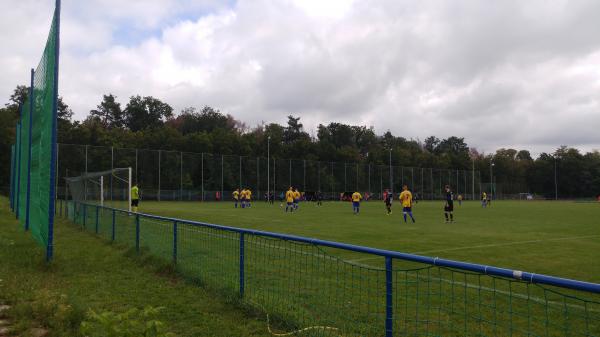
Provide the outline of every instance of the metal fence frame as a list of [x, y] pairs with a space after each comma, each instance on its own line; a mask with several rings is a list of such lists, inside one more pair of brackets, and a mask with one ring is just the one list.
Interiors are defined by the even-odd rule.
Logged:
[[[382, 199], [384, 189], [400, 192], [402, 184], [406, 184], [420, 200], [444, 199], [444, 185], [450, 184], [455, 194], [462, 194], [464, 200], [478, 200], [482, 190], [480, 171], [467, 170], [396, 166], [387, 164], [312, 161], [303, 159], [284, 159], [272, 157], [256, 157], [175, 151], [109, 147], [71, 144], [59, 144], [60, 154], [58, 169], [60, 177], [73, 176], [89, 172], [110, 170], [116, 167], [132, 167], [135, 181], [142, 183], [140, 189], [145, 200], [198, 200], [202, 201], [219, 200], [229, 200], [235, 188], [249, 187], [253, 190], [255, 199], [262, 200], [266, 192], [274, 193], [276, 199], [291, 185], [303, 191], [322, 192], [326, 200], [338, 200], [341, 193], [358, 191], [376, 199]], [[64, 186], [57, 185], [58, 197], [64, 199]]]
[[[95, 231], [98, 235], [99, 214], [101, 209], [112, 213], [112, 226], [111, 240], [115, 241], [115, 220], [116, 214], [120, 213], [135, 217], [135, 250], [140, 253], [140, 219], [144, 218], [172, 223], [172, 263], [176, 265], [178, 257], [178, 242], [177, 238], [178, 226], [204, 227], [226, 232], [239, 234], [239, 272], [238, 289], [240, 297], [244, 297], [245, 285], [245, 236], [255, 236], [282, 240], [367, 254], [381, 257], [385, 263], [385, 285], [386, 292], [385, 305], [385, 325], [382, 329], [387, 337], [393, 336], [393, 307], [394, 289], [392, 281], [393, 261], [398, 260], [415, 262], [433, 266], [450, 268], [456, 270], [498, 277], [533, 284], [552, 286], [595, 294], [600, 294], [600, 284], [581, 281], [491, 266], [430, 257], [368, 247], [292, 235], [256, 230], [239, 228], [208, 223], [133, 212], [109, 207], [75, 202], [65, 202], [65, 215], [68, 219], [67, 205], [71, 203], [74, 208], [78, 205], [83, 208], [83, 226], [90, 225], [86, 223], [88, 210], [95, 212]], [[62, 206], [59, 214], [62, 215]]]

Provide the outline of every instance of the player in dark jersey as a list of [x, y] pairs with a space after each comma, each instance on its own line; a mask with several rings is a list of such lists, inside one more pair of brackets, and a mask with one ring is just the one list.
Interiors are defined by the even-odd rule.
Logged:
[[387, 211], [387, 215], [388, 215], [392, 214], [392, 209], [393, 195], [391, 192], [387, 191], [384, 194], [384, 200]]
[[446, 223], [453, 222], [453, 193], [451, 190], [449, 185], [446, 185], [445, 188], [446, 196], [444, 210], [445, 220], [446, 218]]

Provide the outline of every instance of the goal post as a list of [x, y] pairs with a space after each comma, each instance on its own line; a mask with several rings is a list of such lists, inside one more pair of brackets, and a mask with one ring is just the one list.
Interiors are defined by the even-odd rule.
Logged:
[[[131, 211], [132, 168], [116, 168], [111, 170], [96, 172], [90, 172], [77, 176], [65, 177], [66, 183], [73, 201], [112, 207]], [[107, 188], [109, 183], [113, 187]]]

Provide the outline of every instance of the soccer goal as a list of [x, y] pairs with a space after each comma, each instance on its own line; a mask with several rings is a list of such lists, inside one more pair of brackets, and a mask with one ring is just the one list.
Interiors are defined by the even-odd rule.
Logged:
[[103, 206], [107, 206], [131, 211], [132, 168], [117, 168], [110, 170], [98, 172], [90, 172], [74, 177], [66, 177], [67, 187], [67, 196], [78, 202]]
[[530, 193], [519, 193], [519, 200], [533, 200], [534, 198], [532, 194]]

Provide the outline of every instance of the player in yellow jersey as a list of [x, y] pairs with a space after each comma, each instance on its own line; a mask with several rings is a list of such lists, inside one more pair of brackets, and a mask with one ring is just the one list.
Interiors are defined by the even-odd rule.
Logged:
[[137, 183], [134, 183], [132, 188], [131, 189], [131, 201], [132, 211], [137, 213], [138, 212], [139, 202], [140, 197], [139, 196], [139, 189], [137, 185]]
[[403, 190], [400, 194], [399, 199], [402, 205], [403, 209], [403, 216], [405, 224], [407, 221], [407, 215], [409, 215], [412, 220], [413, 223], [415, 223], [415, 219], [412, 213], [412, 204], [413, 198], [412, 193], [408, 190], [408, 186], [407, 185], [403, 185]]
[[286, 205], [285, 212], [289, 212], [288, 211], [289, 208], [290, 212], [293, 212], [294, 208], [293, 204], [294, 198], [294, 192], [291, 186], [288, 191], [285, 194], [285, 198], [287, 203]]
[[487, 205], [487, 193], [485, 192], [483, 192], [481, 198], [481, 204], [484, 209]]
[[246, 207], [250, 208], [251, 206], [251, 202], [252, 192], [249, 188], [247, 189], [246, 190]]
[[240, 196], [241, 196], [241, 208], [245, 208], [246, 206], [247, 194], [247, 192], [246, 188], [242, 188]]
[[295, 210], [298, 210], [299, 204], [300, 199], [301, 195], [297, 188], [296, 188], [293, 193], [293, 205]]
[[351, 199], [352, 197], [353, 211], [354, 215], [358, 215], [360, 210], [360, 202], [362, 199], [362, 195], [358, 192], [353, 192]]
[[240, 193], [239, 189], [235, 189], [237, 190], [233, 191], [232, 195], [234, 202], [234, 208], [237, 208], [238, 206], [239, 199], [240, 195]]

